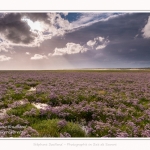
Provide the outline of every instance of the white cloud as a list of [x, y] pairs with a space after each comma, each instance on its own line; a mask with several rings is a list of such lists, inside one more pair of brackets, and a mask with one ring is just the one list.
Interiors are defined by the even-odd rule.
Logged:
[[30, 55], [30, 53], [28, 52], [24, 53], [27, 55]]
[[68, 15], [68, 12], [63, 12], [63, 15], [66, 16]]
[[76, 19], [78, 20], [72, 22], [73, 29], [74, 28], [76, 28], [89, 25], [101, 20], [102, 19], [100, 19], [103, 14], [101, 13], [84, 13], [78, 18], [80, 19]]
[[[64, 34], [66, 31], [67, 30], [68, 30], [72, 29], [71, 23], [67, 20], [61, 17], [62, 16], [58, 13], [47, 13], [49, 17], [50, 24], [47, 26], [46, 31], [51, 33], [52, 36], [56, 36], [57, 34], [57, 36], [64, 35]], [[64, 13], [64, 15], [67, 15], [67, 13]]]
[[93, 47], [96, 43], [96, 41], [92, 40], [88, 41], [87, 44], [88, 46]]
[[99, 40], [97, 41], [104, 42], [102, 41], [106, 38], [102, 37], [98, 37], [93, 40]]
[[50, 52], [49, 56], [53, 55], [52, 56], [58, 55], [71, 54], [81, 53], [80, 52], [82, 53], [88, 50], [88, 49], [83, 46], [82, 46], [79, 44], [72, 43], [68, 43], [67, 42], [66, 47], [62, 48], [55, 48], [54, 52], [52, 55]]
[[[31, 20], [27, 18], [22, 18], [22, 21], [27, 21], [30, 27], [31, 27], [31, 31], [35, 36], [35, 38], [33, 42], [29, 44], [19, 44], [19, 46], [37, 47], [37, 46], [39, 47], [42, 42], [46, 40], [50, 39], [55, 36], [63, 36], [66, 32], [66, 30], [70, 30], [72, 29], [71, 25], [68, 20], [65, 19], [61, 17], [61, 15], [57, 13], [48, 13], [46, 14], [50, 17], [48, 18], [49, 24], [46, 23], [42, 21], [34, 22]], [[66, 15], [67, 15], [67, 13], [63, 14]], [[17, 46], [16, 44], [15, 46]]]
[[[39, 47], [42, 42], [48, 39], [50, 39], [55, 36], [63, 36], [66, 32], [66, 30], [70, 30], [72, 29], [71, 25], [68, 20], [65, 19], [61, 17], [62, 16], [58, 13], [47, 13], [48, 17], [49, 16], [47, 21], [49, 21], [49, 24], [48, 24], [43, 21], [36, 21], [34, 22], [25, 16], [21, 19], [22, 21], [27, 22], [31, 29], [30, 30], [31, 32], [34, 36], [34, 40], [30, 43], [26, 44], [22, 43], [15, 43], [6, 38], [7, 37], [3, 34], [0, 34], [0, 52], [3, 51], [8, 52], [8, 50], [13, 48], [15, 45], [15, 47], [19, 46], [26, 47]], [[20, 38], [24, 38], [23, 34]], [[67, 13], [64, 13], [64, 15], [67, 15]]]
[[150, 38], [150, 17], [149, 15], [148, 21], [144, 28], [142, 30], [144, 39], [145, 38]]
[[104, 44], [102, 45], [100, 45], [96, 47], [96, 50], [102, 49], [106, 47], [106, 45]]
[[32, 58], [31, 56], [31, 60], [35, 60], [48, 59], [47, 56], [38, 54], [35, 54]]
[[12, 48], [9, 44], [9, 43], [5, 38], [3, 34], [0, 34], [0, 38], [1, 36], [0, 41], [0, 53], [1, 51], [8, 52], [8, 49], [12, 49]]
[[[109, 20], [107, 19], [111, 18], [116, 17], [123, 14], [104, 13], [83, 13], [77, 20], [70, 23], [67, 19], [63, 18], [60, 13], [47, 13], [48, 17], [47, 23], [41, 20], [37, 21], [33, 21], [25, 16], [21, 20], [27, 22], [31, 29], [30, 31], [32, 32], [34, 39], [31, 43], [26, 44], [22, 43], [15, 43], [6, 38], [4, 34], [1, 42], [1, 38], [0, 40], [0, 51], [4, 51], [7, 52], [7, 51], [15, 46], [15, 47], [19, 46], [28, 47], [39, 47], [43, 41], [50, 39], [55, 36], [62, 36], [66, 33], [68, 32], [72, 32], [80, 27], [90, 25], [96, 22]], [[63, 13], [64, 17], [65, 16], [69, 14], [66, 12]], [[23, 36], [19, 38], [24, 38]], [[88, 43], [91, 44], [93, 43]], [[48, 23], [49, 21], [49, 25]], [[1, 35], [0, 37], [2, 37]]]
[[90, 40], [87, 42], [87, 46], [94, 48], [97, 50], [105, 48], [109, 42], [109, 41], [106, 37], [106, 39], [103, 37], [98, 37], [94, 38], [94, 40]]
[[85, 52], [91, 48], [88, 47], [91, 47], [95, 49], [96, 50], [102, 49], [106, 47], [109, 42], [109, 41], [106, 37], [106, 39], [103, 37], [98, 37], [94, 38], [94, 40], [89, 40], [86, 44], [86, 45], [81, 46], [80, 44], [72, 43], [68, 43], [67, 42], [66, 47], [62, 48], [57, 48], [57, 47], [55, 48], [53, 53], [50, 53], [47, 55], [52, 56], [60, 55], [71, 54], [81, 53]]
[[4, 55], [0, 55], [0, 61], [8, 61], [13, 58], [9, 57], [8, 57]]
[[77, 20], [72, 22], [72, 26], [73, 28], [77, 28], [91, 25], [91, 24], [101, 21], [108, 21], [109, 19], [118, 17], [125, 14], [126, 13], [120, 13], [116, 14], [110, 13], [83, 13]]

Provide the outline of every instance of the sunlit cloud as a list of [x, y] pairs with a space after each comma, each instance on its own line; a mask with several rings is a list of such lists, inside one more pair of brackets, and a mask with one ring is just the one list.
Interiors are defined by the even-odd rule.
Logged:
[[48, 57], [44, 55], [36, 54], [32, 57], [31, 56], [31, 60], [35, 60], [48, 59]]
[[94, 49], [95, 47], [96, 50], [103, 49], [107, 46], [110, 41], [106, 38], [102, 37], [97, 37], [92, 40], [90, 40], [87, 42], [87, 46], [92, 47]]
[[143, 34], [143, 37], [146, 38], [150, 38], [150, 15], [147, 22], [147, 23], [142, 30]]
[[30, 53], [28, 52], [24, 53], [27, 55], [30, 55]]
[[4, 61], [5, 65], [0, 66], [1, 69], [10, 68], [40, 69], [45, 68], [63, 68], [70, 66], [75, 68], [82, 67], [114, 66], [127, 66], [127, 62], [140, 62], [138, 63], [131, 63], [140, 66], [145, 66], [149, 67], [149, 50], [150, 44], [149, 40], [150, 36], [150, 13], [123, 13], [113, 12], [109, 13], [93, 12], [86, 13], [78, 12], [67, 12], [27, 13], [4, 13], [2, 12], [0, 16], [0, 50], [1, 62]]
[[8, 57], [4, 55], [0, 55], [0, 61], [8, 61], [13, 58], [9, 57]]
[[32, 20], [28, 19], [21, 19], [25, 21], [26, 21], [29, 26], [30, 26], [31, 30], [43, 31], [42, 30], [42, 26], [40, 22], [38, 21], [33, 22]]
[[53, 55], [52, 53], [49, 53], [49, 56], [61, 55], [70, 54], [82, 53], [87, 51], [87, 47], [86, 49], [85, 47], [80, 45], [81, 44], [72, 43], [68, 43], [67, 42], [66, 47], [62, 48], [55, 48]]

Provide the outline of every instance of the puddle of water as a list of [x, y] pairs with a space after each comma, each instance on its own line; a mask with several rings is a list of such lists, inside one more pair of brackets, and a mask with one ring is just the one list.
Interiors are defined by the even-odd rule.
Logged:
[[27, 91], [33, 92], [36, 91], [36, 88], [32, 87]]
[[32, 105], [33, 105], [38, 109], [46, 109], [47, 106], [48, 108], [48, 105], [43, 103], [32, 103]]
[[[10, 109], [11, 105], [14, 105], [12, 104], [11, 103], [9, 107], [9, 104], [8, 107], [10, 108], [0, 109], [0, 116], [6, 115], [7, 113], [6, 114], [7, 110], [10, 110], [11, 108]], [[25, 104], [29, 102], [26, 100], [21, 100], [19, 101], [14, 102], [16, 105], [17, 107], [17, 105], [20, 106]], [[13, 109], [13, 106], [12, 107]]]
[[8, 108], [4, 109], [0, 109], [0, 116], [6, 115], [7, 114], [6, 111], [11, 109], [12, 108]]
[[26, 99], [24, 100], [17, 101], [20, 102], [21, 106], [22, 105], [30, 102]]

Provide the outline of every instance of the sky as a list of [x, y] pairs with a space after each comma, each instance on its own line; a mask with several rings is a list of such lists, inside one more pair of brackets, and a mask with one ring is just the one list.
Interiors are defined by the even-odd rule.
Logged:
[[51, 12], [39, 13], [24, 12], [20, 13], [0, 12], [0, 70], [44, 70], [71, 69], [94, 68], [135, 68], [150, 67], [150, 13], [134, 12], [103, 12]]

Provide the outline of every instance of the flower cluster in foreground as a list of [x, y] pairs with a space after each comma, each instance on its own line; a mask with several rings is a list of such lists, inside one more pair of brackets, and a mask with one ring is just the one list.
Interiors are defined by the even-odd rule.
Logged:
[[[150, 137], [150, 71], [120, 71], [116, 72], [106, 71], [1, 71], [0, 74], [0, 137]], [[23, 128], [18, 128], [19, 125]]]

